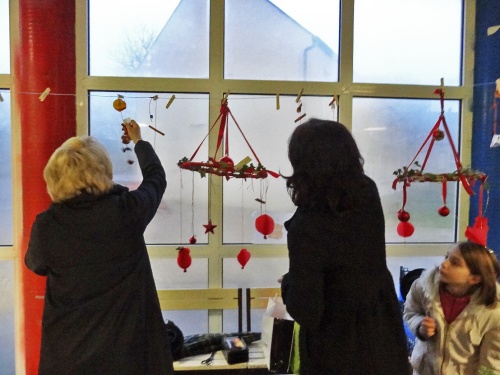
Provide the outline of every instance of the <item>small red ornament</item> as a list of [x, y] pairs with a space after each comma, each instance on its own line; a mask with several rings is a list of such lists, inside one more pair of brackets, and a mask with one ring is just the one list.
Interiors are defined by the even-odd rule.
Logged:
[[185, 247], [179, 247], [177, 248], [178, 252], [177, 261], [178, 266], [184, 270], [185, 273], [187, 269], [191, 265], [192, 261], [190, 254], [190, 249]]
[[189, 243], [192, 244], [196, 244], [197, 241], [196, 236], [193, 235], [193, 236], [189, 238]]
[[209, 223], [202, 226], [206, 228], [205, 230], [205, 234], [209, 232], [214, 233], [214, 228], [218, 227], [216, 226], [218, 225], [213, 225], [211, 221], [211, 219], [207, 222]]
[[400, 209], [398, 212], [398, 217], [399, 221], [404, 222], [408, 222], [410, 218], [410, 216], [409, 212], [405, 211], [404, 209]]
[[439, 216], [440, 215], [444, 217], [448, 216], [450, 212], [449, 208], [445, 205], [444, 205], [438, 209]]
[[234, 166], [234, 162], [233, 161], [230, 157], [226, 155], [227, 156], [222, 157], [219, 161], [220, 163], [224, 163], [228, 165], [229, 167], [233, 167]]
[[440, 140], [444, 139], [444, 132], [442, 130], [438, 129], [433, 132], [433, 137], [436, 141], [440, 141]]
[[400, 236], [405, 237], [410, 237], [414, 232], [414, 228], [413, 226], [410, 222], [406, 222], [402, 221], [398, 224], [397, 228], [397, 232]]
[[258, 232], [263, 234], [264, 235], [264, 239], [267, 239], [267, 235], [272, 233], [274, 229], [274, 221], [271, 216], [267, 215], [268, 214], [263, 214], [256, 218], [255, 225], [256, 228]]
[[475, 220], [473, 227], [469, 226], [466, 228], [465, 235], [470, 241], [477, 243], [485, 247], [487, 246], [487, 236], [489, 228], [488, 225], [488, 218], [478, 215]]
[[239, 253], [237, 257], [238, 262], [239, 262], [242, 267], [243, 270], [244, 268], [244, 267], [247, 263], [251, 257], [251, 253], [247, 250], [248, 249], [242, 248]]

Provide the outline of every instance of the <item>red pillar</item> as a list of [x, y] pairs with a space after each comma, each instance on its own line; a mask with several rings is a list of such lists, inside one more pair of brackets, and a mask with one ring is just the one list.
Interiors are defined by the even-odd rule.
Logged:
[[[26, 375], [37, 375], [40, 354], [41, 332], [41, 321], [46, 278], [37, 276], [24, 266], [24, 255], [28, 246], [31, 227], [36, 215], [47, 208], [50, 203], [43, 177], [43, 170], [48, 159], [52, 153], [62, 142], [76, 133], [76, 104], [75, 29], [75, 0], [19, 0], [19, 42], [16, 47], [14, 63], [14, 75], [16, 102], [21, 124], [22, 155], [21, 160], [23, 219], [23, 231], [20, 252], [23, 306], [21, 341], [25, 357]], [[39, 100], [39, 94], [28, 94], [43, 92], [46, 88], [50, 88], [50, 93], [43, 102]]]

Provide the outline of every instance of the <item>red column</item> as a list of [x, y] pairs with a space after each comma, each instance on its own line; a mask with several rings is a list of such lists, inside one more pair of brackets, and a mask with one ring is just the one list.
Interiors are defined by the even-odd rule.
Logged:
[[[46, 278], [36, 276], [24, 266], [24, 255], [28, 246], [31, 227], [36, 215], [47, 208], [50, 203], [43, 177], [43, 169], [52, 152], [65, 140], [76, 134], [76, 109], [75, 86], [76, 78], [75, 55], [75, 0], [19, 0], [19, 41], [15, 52], [14, 73], [16, 102], [21, 122], [22, 166], [23, 231], [20, 252], [23, 303], [24, 309], [21, 337], [25, 357], [26, 375], [37, 375], [40, 354], [41, 332], [41, 321]], [[39, 100], [39, 94], [47, 88], [51, 89], [50, 93], [43, 102]]]

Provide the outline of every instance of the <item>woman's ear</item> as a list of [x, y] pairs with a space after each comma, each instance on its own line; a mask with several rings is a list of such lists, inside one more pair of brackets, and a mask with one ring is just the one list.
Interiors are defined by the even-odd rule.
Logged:
[[470, 286], [479, 284], [482, 280], [481, 276], [479, 275], [475, 275], [471, 274], [469, 280], [469, 284], [472, 285]]

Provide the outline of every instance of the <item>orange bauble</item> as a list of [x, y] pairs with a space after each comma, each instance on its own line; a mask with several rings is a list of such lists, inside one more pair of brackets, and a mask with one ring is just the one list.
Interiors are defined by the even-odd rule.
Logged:
[[113, 105], [114, 109], [120, 112], [126, 109], [126, 102], [123, 100], [119, 98], [115, 100], [114, 99]]

